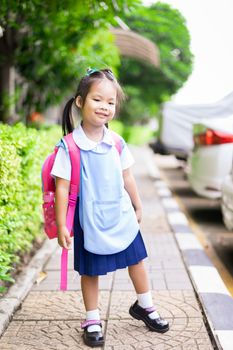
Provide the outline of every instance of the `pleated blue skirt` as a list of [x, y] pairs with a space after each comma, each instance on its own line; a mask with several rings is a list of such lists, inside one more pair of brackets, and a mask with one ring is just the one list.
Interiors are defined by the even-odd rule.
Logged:
[[75, 213], [74, 222], [74, 269], [79, 272], [80, 275], [86, 275], [93, 276], [104, 275], [110, 272], [132, 265], [136, 264], [142, 260], [147, 257], [147, 252], [143, 240], [140, 230], [136, 237], [132, 243], [124, 250], [120, 252], [114, 254], [106, 255], [101, 255], [92, 253], [88, 251], [84, 248], [84, 234], [80, 225], [79, 216], [79, 205], [77, 201]]

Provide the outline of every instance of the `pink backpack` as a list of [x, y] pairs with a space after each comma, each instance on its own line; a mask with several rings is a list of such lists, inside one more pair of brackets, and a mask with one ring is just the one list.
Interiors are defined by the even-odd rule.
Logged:
[[[56, 146], [53, 153], [47, 157], [42, 167], [42, 181], [43, 203], [44, 226], [44, 230], [49, 239], [57, 238], [57, 231], [55, 211], [55, 192], [56, 188], [54, 176], [51, 176], [51, 172], [59, 146]], [[69, 153], [71, 164], [71, 173], [70, 188], [66, 221], [66, 225], [72, 237], [73, 235], [73, 225], [76, 203], [79, 192], [80, 178], [80, 150], [74, 141], [72, 133], [71, 133], [63, 137], [62, 141]], [[61, 262], [61, 267], [60, 290], [67, 290], [67, 277], [68, 255], [68, 250], [62, 247]], [[112, 136], [115, 142], [115, 147], [120, 155], [122, 150], [120, 139], [118, 135], [115, 132], [111, 131]]]

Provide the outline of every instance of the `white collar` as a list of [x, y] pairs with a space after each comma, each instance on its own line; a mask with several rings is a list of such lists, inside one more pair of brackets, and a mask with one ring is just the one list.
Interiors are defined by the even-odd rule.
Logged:
[[74, 129], [73, 133], [73, 137], [75, 142], [79, 148], [86, 151], [94, 149], [98, 145], [102, 143], [104, 143], [111, 146], [115, 144], [110, 131], [105, 125], [104, 128], [104, 132], [102, 140], [98, 142], [96, 142], [88, 138], [85, 133], [81, 125], [81, 124], [76, 128]]

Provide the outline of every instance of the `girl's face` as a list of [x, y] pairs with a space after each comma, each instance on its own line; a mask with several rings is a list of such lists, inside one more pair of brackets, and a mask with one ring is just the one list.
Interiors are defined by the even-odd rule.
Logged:
[[81, 108], [83, 123], [90, 126], [98, 127], [102, 126], [112, 120], [114, 116], [116, 108], [116, 104], [117, 92], [116, 88], [112, 82], [107, 79], [103, 79], [94, 83], [91, 88], [86, 97], [84, 105], [82, 104], [82, 100], [80, 96], [77, 97], [76, 102], [77, 106]]

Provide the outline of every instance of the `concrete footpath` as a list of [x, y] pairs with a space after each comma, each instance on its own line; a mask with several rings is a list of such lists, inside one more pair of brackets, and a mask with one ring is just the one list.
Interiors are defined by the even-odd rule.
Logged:
[[[200, 350], [221, 349], [228, 350], [233, 349], [233, 343], [228, 338], [223, 341], [214, 331], [211, 317], [204, 303], [185, 257], [185, 250], [190, 241], [195, 240], [192, 235], [186, 240], [184, 230], [178, 233], [177, 229], [189, 224], [178, 210], [177, 205], [156, 170], [156, 158], [148, 148], [133, 148], [132, 148], [136, 161], [134, 171], [143, 203], [143, 210], [144, 214], [141, 228], [148, 252], [149, 257], [145, 260], [149, 273], [154, 302], [161, 316], [169, 320], [171, 330], [164, 334], [150, 332], [142, 322], [132, 319], [128, 312], [129, 307], [135, 300], [135, 293], [126, 270], [120, 270], [100, 278], [100, 308], [106, 341], [104, 349], [124, 350], [137, 349], [145, 349], [163, 350], [168, 349], [181, 350], [196, 349]], [[80, 289], [80, 277], [72, 270], [72, 252], [69, 256], [69, 292], [59, 292], [60, 249], [55, 242], [46, 242], [19, 280], [11, 289], [4, 299], [0, 300], [0, 330], [4, 331], [0, 341], [0, 350], [37, 350], [52, 349], [62, 350], [89, 349], [83, 344], [80, 323], [84, 318], [85, 314]], [[41, 278], [35, 283], [40, 271], [44, 271], [46, 275], [40, 274]]]

